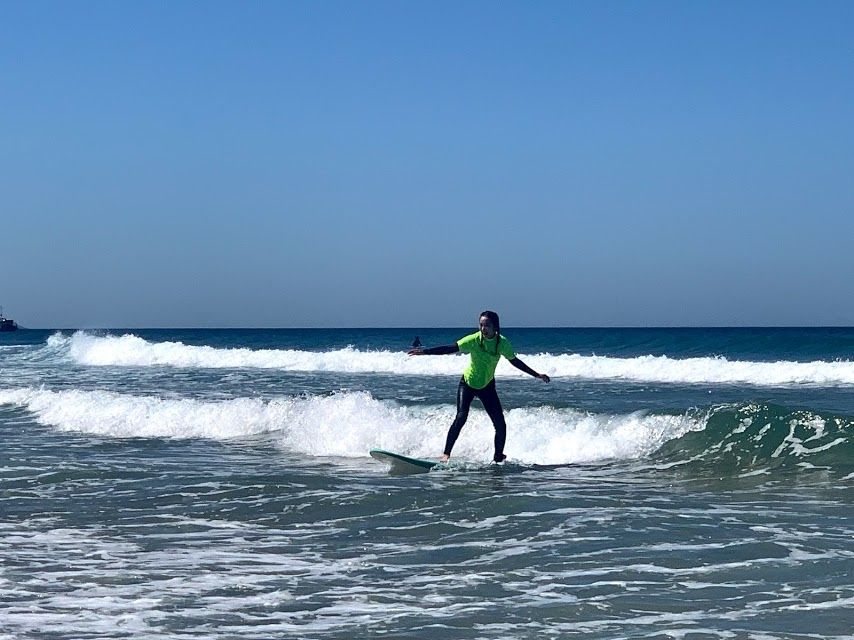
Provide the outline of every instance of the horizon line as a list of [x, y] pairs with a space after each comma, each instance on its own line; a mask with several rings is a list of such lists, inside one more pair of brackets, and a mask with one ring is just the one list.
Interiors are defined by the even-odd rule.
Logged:
[[[168, 326], [92, 326], [70, 327], [24, 327], [19, 324], [17, 331], [75, 331], [146, 330], [301, 330], [416, 330], [469, 329], [470, 327], [458, 325], [424, 326], [420, 325], [348, 326], [192, 326], [188, 325]], [[664, 330], [687, 329], [854, 329], [854, 325], [834, 324], [799, 325], [745, 325], [576, 325], [512, 325], [504, 328], [508, 330], [528, 329], [575, 330]]]

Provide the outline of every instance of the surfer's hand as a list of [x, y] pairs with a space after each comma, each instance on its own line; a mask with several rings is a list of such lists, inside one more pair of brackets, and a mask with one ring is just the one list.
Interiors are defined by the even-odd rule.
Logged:
[[541, 374], [537, 376], [540, 379], [544, 382], [549, 383], [550, 381], [550, 377], [546, 374]]
[[409, 349], [408, 354], [409, 356], [424, 355], [424, 352], [422, 348], [414, 348], [410, 350]]

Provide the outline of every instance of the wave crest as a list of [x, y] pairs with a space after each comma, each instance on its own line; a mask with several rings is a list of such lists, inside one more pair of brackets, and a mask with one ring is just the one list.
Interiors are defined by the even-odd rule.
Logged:
[[[379, 447], [422, 457], [438, 456], [456, 409], [452, 406], [403, 406], [391, 401], [379, 401], [366, 392], [342, 392], [324, 396], [300, 396], [268, 400], [243, 398], [221, 401], [208, 401], [125, 395], [107, 391], [25, 389], [0, 390], [0, 404], [16, 405], [34, 414], [38, 422], [63, 431], [88, 433], [111, 437], [206, 438], [225, 440], [266, 434], [284, 449], [304, 455], [338, 457], [365, 457], [370, 448]], [[555, 465], [616, 459], [636, 459], [650, 454], [667, 441], [690, 430], [703, 428], [703, 421], [689, 416], [658, 415], [639, 412], [622, 415], [594, 414], [575, 410], [546, 407], [513, 409], [507, 413], [508, 431], [507, 450], [514, 460], [527, 464]], [[455, 448], [454, 456], [474, 460], [491, 460], [494, 429], [484, 411], [475, 408]]]
[[[48, 348], [63, 351], [77, 363], [89, 366], [166, 366], [189, 368], [253, 368], [316, 372], [379, 373], [394, 375], [458, 375], [464, 367], [462, 355], [451, 357], [409, 357], [404, 352], [381, 351], [361, 351], [351, 347], [321, 352], [286, 349], [221, 348], [187, 345], [180, 342], [150, 342], [132, 334], [117, 336], [95, 336], [80, 331], [69, 337], [59, 334], [49, 337]], [[645, 356], [630, 358], [598, 356], [536, 354], [522, 356], [532, 367], [553, 377], [601, 380], [621, 380], [637, 382], [684, 384], [746, 384], [758, 386], [854, 386], [854, 363], [849, 361], [773, 362], [731, 361], [721, 357], [672, 358], [665, 356]], [[499, 377], [524, 375], [502, 359], [496, 372]]]
[[[247, 398], [213, 401], [126, 395], [109, 391], [19, 389], [0, 389], [0, 405], [16, 405], [33, 414], [38, 422], [62, 431], [121, 438], [203, 438], [226, 440], [264, 435], [284, 450], [306, 456], [361, 458], [374, 446], [422, 458], [439, 455], [455, 411], [453, 405], [405, 406], [392, 401], [374, 399], [368, 392], [340, 392], [327, 395], [283, 397], [270, 400]], [[637, 412], [622, 414], [589, 413], [570, 408], [522, 407], [507, 412], [508, 434], [506, 450], [513, 461], [529, 465], [560, 465], [646, 459], [656, 468], [684, 468], [728, 476], [778, 468], [850, 470], [854, 462], [853, 420], [847, 418], [787, 409], [773, 405], [749, 404], [676, 414]], [[484, 410], [474, 408], [453, 453], [458, 458], [484, 462], [492, 458], [493, 428]]]

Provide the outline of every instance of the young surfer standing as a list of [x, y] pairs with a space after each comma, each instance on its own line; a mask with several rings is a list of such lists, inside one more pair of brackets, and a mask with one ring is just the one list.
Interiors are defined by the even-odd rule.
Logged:
[[440, 458], [440, 462], [447, 462], [453, 447], [467, 419], [471, 403], [476, 396], [480, 399], [495, 428], [495, 448], [494, 461], [501, 462], [507, 458], [503, 451], [506, 438], [506, 425], [501, 404], [496, 390], [494, 373], [501, 356], [505, 357], [512, 365], [524, 372], [545, 382], [550, 382], [549, 375], [537, 373], [516, 356], [509, 340], [501, 334], [498, 314], [493, 311], [483, 311], [479, 319], [479, 331], [460, 339], [454, 344], [430, 348], [412, 348], [408, 355], [440, 355], [461, 352], [471, 354], [470, 363], [464, 372], [457, 391], [456, 416], [448, 432], [444, 452]]

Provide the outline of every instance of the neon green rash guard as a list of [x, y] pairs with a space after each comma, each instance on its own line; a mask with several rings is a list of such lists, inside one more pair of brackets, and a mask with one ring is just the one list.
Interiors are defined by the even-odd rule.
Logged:
[[500, 336], [500, 341], [496, 338], [489, 339], [483, 338], [479, 331], [458, 340], [457, 344], [461, 352], [470, 354], [471, 360], [463, 375], [466, 384], [475, 389], [483, 389], [493, 380], [496, 367], [502, 355], [509, 360], [517, 358], [510, 342], [505, 336]]

